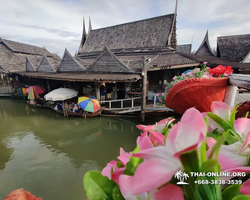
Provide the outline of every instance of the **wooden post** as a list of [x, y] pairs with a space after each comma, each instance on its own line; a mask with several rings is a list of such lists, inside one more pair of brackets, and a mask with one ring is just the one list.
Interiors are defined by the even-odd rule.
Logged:
[[132, 97], [132, 104], [131, 106], [133, 109], [134, 105], [134, 99]]
[[117, 83], [115, 83], [115, 100], [117, 100]]
[[49, 93], [51, 91], [50, 88], [49, 80], [47, 80], [47, 87]]
[[95, 82], [95, 92], [97, 100], [100, 101], [100, 90], [99, 83], [97, 82]]
[[109, 109], [111, 109], [111, 101], [109, 101]]
[[147, 70], [145, 65], [146, 59], [146, 58], [144, 55], [142, 58], [142, 74], [143, 78], [142, 89], [142, 95], [141, 110], [141, 122], [145, 122], [145, 118], [146, 102], [146, 97], [147, 81]]

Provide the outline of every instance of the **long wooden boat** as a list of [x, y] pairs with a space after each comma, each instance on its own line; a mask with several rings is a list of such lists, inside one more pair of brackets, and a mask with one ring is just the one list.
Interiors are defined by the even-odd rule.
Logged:
[[29, 105], [34, 107], [47, 108], [51, 108], [49, 107], [52, 106], [54, 108], [55, 105], [50, 105], [50, 106], [46, 105], [41, 105], [37, 104], [37, 105], [30, 104], [30, 102], [28, 101], [26, 101], [28, 105], [29, 103]]
[[66, 116], [71, 116], [82, 117], [86, 118], [93, 117], [101, 115], [102, 111], [106, 108], [105, 107], [101, 107], [100, 109], [95, 112], [91, 113], [80, 112], [80, 113], [71, 112], [67, 111], [65, 112], [62, 110], [56, 110], [55, 111], [54, 106], [49, 106], [49, 108], [50, 108], [56, 112], [62, 114]]

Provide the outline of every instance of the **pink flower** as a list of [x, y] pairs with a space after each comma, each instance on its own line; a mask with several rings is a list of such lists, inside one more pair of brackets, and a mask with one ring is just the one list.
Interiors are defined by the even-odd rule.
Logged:
[[111, 175], [112, 169], [113, 167], [113, 171], [116, 171], [117, 170], [116, 161], [111, 161], [105, 166], [107, 167], [103, 168], [102, 173], [103, 176], [107, 176], [110, 180], [111, 179]]
[[175, 119], [170, 117], [165, 119], [164, 119], [160, 121], [154, 125], [147, 125], [149, 126], [143, 125], [137, 125], [136, 127], [140, 130], [148, 132], [155, 131], [160, 132], [158, 133], [162, 133], [162, 132], [166, 126], [169, 126], [174, 120], [175, 122]]
[[[249, 146], [250, 142], [250, 119], [246, 118], [240, 118], [235, 121], [234, 126], [235, 131], [241, 136], [242, 136], [243, 142], [236, 142], [230, 145], [222, 145], [219, 152], [218, 159], [222, 170], [227, 170], [227, 169], [239, 167], [244, 166], [248, 159], [248, 155], [250, 154], [250, 150]], [[210, 149], [216, 142], [213, 138], [207, 138], [207, 144]]]
[[[231, 116], [231, 112], [234, 107], [232, 105], [231, 107], [226, 104], [226, 103], [218, 101], [214, 101], [211, 105], [211, 109], [212, 113], [218, 116], [224, 120], [227, 121], [229, 121]], [[211, 119], [209, 117], [209, 129], [213, 131], [213, 130], [218, 129], [218, 131], [224, 131], [224, 130], [221, 126]]]
[[175, 80], [177, 77], [178, 76], [175, 76], [171, 79]]
[[153, 190], [164, 184], [169, 181], [177, 170], [181, 168], [181, 164], [179, 160], [179, 154], [197, 148], [199, 144], [203, 141], [206, 133], [206, 125], [204, 120], [201, 114], [197, 109], [191, 108], [186, 111], [183, 115], [180, 122], [173, 127], [170, 131], [166, 140], [165, 146], [160, 146], [140, 151], [140, 152], [133, 154], [133, 156], [145, 159], [145, 161], [139, 165], [135, 172], [134, 177], [129, 177], [131, 180], [131, 185], [133, 182], [132, 194], [140, 194], [144, 192]]
[[18, 189], [13, 191], [7, 196], [6, 196], [4, 200], [42, 200], [42, 198], [38, 198], [30, 193], [31, 192], [28, 192], [21, 188], [22, 189]]
[[162, 96], [164, 96], [164, 93], [162, 93]]
[[164, 84], [166, 84], [166, 80], [164, 80]]
[[250, 180], [249, 178], [246, 182], [245, 181], [241, 187], [240, 191], [241, 193], [246, 195], [250, 195], [250, 189], [249, 191], [250, 185]]
[[209, 63], [207, 62], [203, 62], [204, 65], [205, 63], [205, 65]]
[[132, 155], [131, 153], [127, 153], [122, 149], [124, 148], [120, 148], [120, 156], [117, 157], [123, 165], [123, 166], [127, 166], [126, 165]]

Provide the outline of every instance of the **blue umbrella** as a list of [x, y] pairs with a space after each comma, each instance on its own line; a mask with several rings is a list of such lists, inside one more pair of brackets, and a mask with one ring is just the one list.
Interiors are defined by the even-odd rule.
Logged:
[[182, 73], [186, 74], [193, 71], [194, 70], [186, 70], [186, 71]]

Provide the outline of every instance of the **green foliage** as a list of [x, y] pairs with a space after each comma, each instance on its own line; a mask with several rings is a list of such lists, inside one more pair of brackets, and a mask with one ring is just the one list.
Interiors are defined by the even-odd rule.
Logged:
[[89, 171], [84, 175], [83, 182], [84, 188], [86, 192], [88, 200], [100, 200], [102, 199], [111, 200], [113, 199], [113, 190], [116, 185], [116, 184], [113, 180], [109, 180], [109, 178], [105, 176], [103, 176], [100, 172], [96, 171]]
[[113, 190], [113, 200], [125, 200], [122, 195], [120, 190], [119, 185], [116, 185]]
[[231, 200], [235, 197], [242, 194], [240, 192], [241, 185], [231, 185], [227, 187], [222, 193], [222, 199], [225, 200]]
[[237, 196], [232, 199], [233, 200], [250, 200], [250, 196], [246, 195], [239, 195]]
[[127, 162], [126, 167], [125, 171], [124, 169], [124, 174], [131, 176], [133, 176], [136, 170], [140, 163], [141, 164], [143, 161], [143, 159], [135, 157], [132, 157], [131, 155], [129, 162]]

